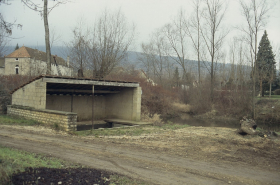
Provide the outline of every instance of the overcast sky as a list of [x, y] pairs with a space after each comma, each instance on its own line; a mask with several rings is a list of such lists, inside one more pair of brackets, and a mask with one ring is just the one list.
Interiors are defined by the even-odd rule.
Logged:
[[[56, 8], [50, 13], [49, 18], [50, 31], [55, 30], [56, 34], [62, 35], [61, 40], [54, 45], [61, 45], [71, 39], [71, 31], [72, 29], [80, 18], [84, 17], [89, 25], [103, 12], [105, 8], [112, 10], [116, 10], [120, 8], [129, 22], [133, 22], [136, 26], [137, 32], [138, 34], [136, 38], [134, 50], [139, 50], [139, 46], [141, 42], [147, 42], [150, 34], [167, 23], [178, 14], [178, 11], [182, 8], [188, 13], [192, 12], [191, 4], [191, 0], [71, 0], [71, 2]], [[11, 22], [15, 20], [18, 23], [23, 25], [22, 29], [13, 29], [13, 37], [18, 38], [11, 40], [10, 44], [15, 46], [18, 42], [19, 46], [26, 45], [44, 45], [44, 27], [43, 20], [39, 13], [31, 10], [22, 3], [21, 0], [10, 0], [10, 5], [1, 5], [0, 10], [6, 20]], [[270, 0], [274, 2], [273, 9], [270, 14], [270, 18], [266, 28], [270, 41], [275, 45], [280, 45], [280, 0]], [[241, 16], [239, 2], [238, 0], [229, 0], [228, 8], [225, 19], [225, 24], [229, 28], [240, 25], [245, 19]], [[42, 0], [34, 0], [34, 2], [42, 3]], [[51, 6], [54, 2], [50, 0], [48, 5]], [[232, 37], [235, 32], [233, 32], [227, 37]], [[263, 32], [261, 32], [260, 37], [262, 36]]]

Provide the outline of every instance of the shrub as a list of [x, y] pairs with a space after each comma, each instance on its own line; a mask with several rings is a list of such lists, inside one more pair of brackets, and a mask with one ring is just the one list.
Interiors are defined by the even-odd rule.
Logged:
[[280, 95], [280, 89], [276, 89], [274, 92], [274, 95]]
[[251, 101], [251, 95], [249, 90], [245, 88], [239, 89], [234, 88], [222, 89], [214, 89], [213, 96], [213, 101], [211, 101], [210, 93], [210, 84], [201, 84], [200, 87], [195, 87], [188, 89], [184, 96], [188, 96], [187, 98], [191, 107], [191, 112], [195, 114], [203, 114], [207, 113], [211, 114], [215, 113], [215, 115], [227, 115], [238, 116], [246, 114], [250, 111]]
[[246, 88], [242, 88], [244, 89], [227, 89], [220, 91], [216, 91], [215, 104], [215, 106], [220, 114], [224, 115], [241, 116], [250, 112], [251, 100], [251, 96], [250, 91]]
[[188, 93], [185, 94], [190, 97], [187, 98], [189, 99], [189, 103], [191, 106], [191, 112], [195, 114], [202, 114], [207, 112], [211, 110], [212, 106], [210, 95], [210, 86], [206, 84], [202, 84], [198, 87], [195, 87], [190, 89]]

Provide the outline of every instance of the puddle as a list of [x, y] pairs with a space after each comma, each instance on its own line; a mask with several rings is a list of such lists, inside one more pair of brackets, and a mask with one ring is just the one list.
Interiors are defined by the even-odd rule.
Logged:
[[[113, 128], [120, 127], [129, 126], [131, 125], [116, 124], [112, 124], [114, 125], [105, 122], [103, 123], [97, 122], [99, 123], [97, 123], [93, 125], [93, 129], [106, 128]], [[78, 121], [77, 127], [77, 131], [87, 130], [91, 130], [92, 128], [92, 124], [85, 124], [82, 122], [83, 123], [79, 122]]]

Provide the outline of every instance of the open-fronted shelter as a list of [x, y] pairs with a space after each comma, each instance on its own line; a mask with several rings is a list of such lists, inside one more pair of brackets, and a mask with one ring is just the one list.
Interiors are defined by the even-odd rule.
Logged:
[[141, 107], [141, 89], [138, 82], [112, 81], [80, 78], [49, 76], [44, 75], [38, 77], [19, 87], [12, 92], [12, 105], [8, 106], [8, 114], [20, 116], [42, 122], [51, 125], [56, 124], [65, 129], [66, 130], [76, 130], [77, 126], [77, 121], [120, 119], [130, 121], [140, 121]]

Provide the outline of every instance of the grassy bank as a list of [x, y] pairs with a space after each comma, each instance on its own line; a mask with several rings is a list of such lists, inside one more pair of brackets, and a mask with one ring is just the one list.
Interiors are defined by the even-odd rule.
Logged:
[[[65, 169], [82, 168], [82, 166], [65, 161], [52, 157], [47, 157], [43, 155], [36, 154], [22, 151], [5, 147], [0, 145], [0, 185], [11, 185], [11, 178], [12, 174], [17, 173], [23, 172], [29, 168], [38, 168], [42, 167], [60, 169]], [[133, 185], [140, 184], [148, 184], [142, 181], [132, 179], [127, 177], [114, 174], [110, 176], [110, 184], [115, 185], [113, 184], [124, 185], [129, 184]]]
[[52, 157], [48, 157], [41, 155], [21, 151], [4, 147], [0, 145], [0, 184], [8, 184], [10, 180], [11, 175], [16, 172], [22, 172], [26, 169], [24, 168], [30, 167], [34, 168], [38, 167], [57, 168], [73, 167], [77, 166]]
[[97, 129], [91, 130], [79, 131], [71, 132], [71, 134], [82, 136], [97, 136], [95, 137], [104, 136], [120, 136], [124, 135], [129, 136], [137, 136], [145, 134], [157, 134], [179, 129], [189, 127], [189, 125], [185, 124], [176, 124], [170, 123], [168, 124], [164, 124], [160, 126], [148, 126], [128, 127], [119, 127], [111, 128]]
[[41, 125], [42, 123], [37, 122], [37, 121], [25, 119], [23, 118], [14, 117], [5, 115], [0, 115], [0, 125], [17, 125], [28, 126]]

